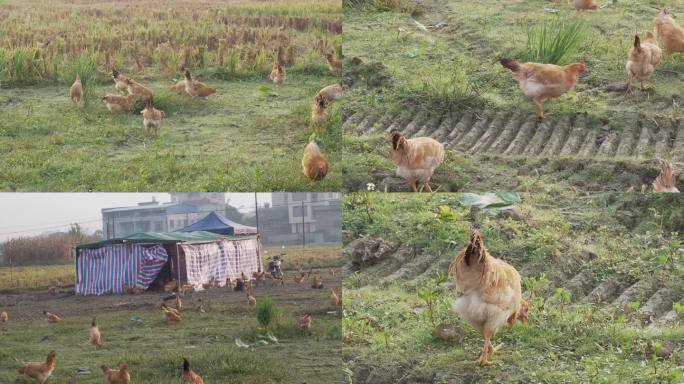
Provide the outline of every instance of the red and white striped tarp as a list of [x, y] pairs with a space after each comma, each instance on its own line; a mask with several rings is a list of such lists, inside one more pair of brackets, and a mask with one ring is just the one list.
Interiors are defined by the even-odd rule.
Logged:
[[77, 275], [76, 292], [82, 295], [97, 295], [117, 293], [122, 293], [124, 284], [130, 287], [139, 285], [147, 289], [157, 276], [167, 261], [168, 257], [166, 250], [160, 245], [148, 247], [136, 244], [114, 244], [92, 249], [87, 248], [81, 249], [77, 262]]
[[210, 282], [212, 278], [218, 280], [220, 286], [224, 286], [227, 278], [237, 279], [243, 271], [250, 278], [253, 272], [259, 272], [263, 270], [261, 258], [260, 244], [257, 238], [240, 240], [224, 240], [212, 243], [196, 244], [181, 244], [185, 256], [187, 280], [197, 290], [203, 290], [202, 285]]

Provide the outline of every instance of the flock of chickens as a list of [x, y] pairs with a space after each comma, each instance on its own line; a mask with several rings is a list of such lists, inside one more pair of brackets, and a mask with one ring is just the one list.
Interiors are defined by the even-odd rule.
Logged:
[[[133, 111], [136, 102], [142, 102], [145, 106], [140, 113], [143, 117], [143, 127], [145, 132], [159, 135], [162, 119], [166, 118], [166, 113], [155, 108], [154, 103], [154, 94], [152, 90], [131, 78], [124, 75], [113, 69], [111, 76], [118, 94], [109, 94], [102, 97], [101, 101], [111, 113], [120, 113]], [[311, 117], [311, 123], [315, 126], [320, 126], [328, 120], [331, 105], [342, 97], [343, 89], [338, 83], [323, 88], [314, 96]], [[313, 138], [305, 147], [302, 161], [303, 173], [311, 181], [320, 181], [327, 175], [329, 162]], [[193, 77], [186, 68], [183, 79], [170, 88], [180, 94], [184, 94], [194, 98], [205, 99], [216, 92], [216, 88], [205, 84]], [[280, 86], [286, 81], [287, 73], [279, 54], [273, 63], [269, 78], [275, 85]], [[71, 100], [78, 105], [84, 94], [83, 85], [78, 73], [69, 91]], [[329, 51], [324, 55], [329, 68], [337, 76], [341, 76], [342, 64], [333, 51]]]
[[[263, 271], [254, 273], [250, 279], [243, 272], [240, 277], [235, 279], [227, 278], [224, 286], [230, 291], [245, 291], [248, 306], [254, 308], [257, 303], [256, 297], [252, 294], [252, 286], [257, 286], [266, 282], [269, 278], [273, 280], [273, 286], [280, 286], [285, 285], [283, 279], [277, 279]], [[37, 384], [44, 384], [51, 375], [56, 367], [56, 353], [52, 351], [47, 354], [46, 362], [30, 362], [17, 369], [17, 373], [26, 375], [34, 379]], [[161, 308], [166, 322], [175, 323], [182, 321], [181, 312], [183, 308], [181, 294], [186, 294], [191, 288], [185, 287], [178, 287], [173, 280], [164, 286], [164, 291], [174, 290], [175, 308], [162, 303]], [[103, 375], [105, 384], [129, 384], [131, 379], [128, 363], [120, 363], [117, 369], [113, 369], [105, 364], [100, 365]], [[204, 384], [202, 376], [192, 370], [189, 361], [183, 357], [182, 384]], [[96, 317], [94, 317], [89, 328], [89, 343], [100, 349], [103, 345], [101, 330], [100, 332]], [[307, 311], [299, 320], [299, 326], [304, 332], [309, 332], [313, 322], [313, 315]], [[48, 323], [53, 324], [64, 323], [64, 319], [59, 314], [42, 311]], [[334, 288], [330, 288], [329, 305], [334, 308], [340, 307], [342, 303]], [[302, 284], [311, 275], [311, 271], [304, 273], [300, 267], [298, 273], [292, 277], [296, 285]], [[321, 290], [324, 286], [322, 276], [317, 275], [312, 278], [311, 288]], [[209, 283], [203, 284], [203, 289], [220, 288], [221, 284], [213, 278]], [[0, 322], [5, 323], [9, 321], [8, 310], [5, 306], [0, 314]], [[124, 292], [128, 294], [142, 293], [142, 291], [128, 287], [124, 287]], [[206, 312], [205, 307], [201, 300], [197, 311]], [[329, 274], [334, 277], [337, 272], [334, 268], [329, 268]]]
[[[536, 63], [521, 63], [513, 59], [503, 58], [499, 61], [505, 68], [509, 69], [525, 95], [534, 101], [537, 115], [542, 119], [544, 115], [542, 104], [545, 100], [559, 97], [574, 87], [583, 73], [588, 69], [583, 61], [564, 66]], [[650, 78], [661, 59], [662, 53], [658, 39], [669, 53], [684, 52], [684, 30], [670, 15], [667, 9], [663, 9], [654, 19], [654, 32], [647, 31], [643, 41], [636, 35], [626, 66], [628, 80], [627, 85], [627, 93], [632, 95], [632, 82], [636, 80], [641, 83], [641, 90], [645, 89], [644, 83]], [[396, 129], [389, 133], [388, 139], [391, 143], [390, 158], [397, 167], [397, 174], [407, 180], [412, 191], [432, 191], [429, 182], [434, 172], [443, 162], [445, 153], [443, 144], [429, 137], [418, 137], [407, 139]], [[654, 192], [680, 192], [675, 185], [674, 170], [669, 162], [661, 161], [661, 172], [652, 185]], [[595, 0], [574, 0], [572, 4], [579, 10], [597, 10]]]

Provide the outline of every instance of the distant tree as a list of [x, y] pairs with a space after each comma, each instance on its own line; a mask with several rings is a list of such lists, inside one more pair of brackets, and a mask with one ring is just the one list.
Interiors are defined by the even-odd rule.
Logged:
[[243, 216], [236, 207], [235, 207], [228, 204], [225, 207], [225, 211], [224, 216], [230, 220], [231, 220], [238, 223], [242, 223], [244, 218], [243, 217]]

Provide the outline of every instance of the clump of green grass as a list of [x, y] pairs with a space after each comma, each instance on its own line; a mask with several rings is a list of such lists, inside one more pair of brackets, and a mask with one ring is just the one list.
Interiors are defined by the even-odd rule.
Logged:
[[90, 101], [93, 96], [93, 85], [99, 75], [98, 74], [96, 59], [96, 55], [89, 52], [82, 52], [79, 56], [74, 59], [66, 69], [63, 74], [62, 82], [67, 86], [70, 86], [75, 80], [77, 75], [80, 76], [84, 92], [83, 99], [86, 104]]
[[377, 11], [395, 11], [409, 13], [418, 13], [420, 8], [418, 5], [410, 1], [404, 0], [343, 0], [343, 9], [352, 9], [370, 11], [368, 10]]
[[577, 54], [580, 46], [587, 34], [588, 30], [586, 22], [579, 20], [568, 22], [558, 17], [544, 20], [540, 25], [530, 27], [527, 32], [528, 37], [527, 46], [527, 60], [535, 62], [561, 65], [567, 64], [571, 57]]
[[257, 303], [257, 319], [259, 323], [263, 328], [267, 330], [271, 330], [279, 321], [281, 316], [281, 312], [277, 305], [269, 298], [262, 298]]

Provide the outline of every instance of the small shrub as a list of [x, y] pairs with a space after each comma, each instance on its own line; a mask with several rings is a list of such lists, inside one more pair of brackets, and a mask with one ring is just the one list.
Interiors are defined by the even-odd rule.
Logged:
[[269, 298], [260, 299], [257, 303], [257, 319], [260, 325], [265, 329], [269, 330], [277, 324], [280, 318], [281, 313], [280, 310], [274, 302]]
[[564, 19], [556, 18], [546, 20], [538, 26], [534, 26], [528, 29], [527, 56], [528, 61], [543, 63], [562, 65], [568, 63], [571, 57], [576, 55], [588, 31], [587, 23], [579, 19], [568, 23]]

